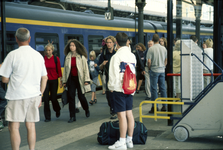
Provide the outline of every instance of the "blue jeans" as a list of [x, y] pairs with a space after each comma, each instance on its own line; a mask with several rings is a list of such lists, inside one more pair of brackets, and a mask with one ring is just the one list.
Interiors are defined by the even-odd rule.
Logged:
[[5, 99], [5, 95], [6, 93], [2, 87], [1, 85], [1, 81], [0, 84], [0, 117], [2, 113], [5, 109], [6, 104], [7, 106], [7, 100]]
[[[161, 92], [161, 97], [167, 97], [165, 83], [165, 72], [161, 73], [157, 73], [150, 70], [150, 84], [151, 96], [151, 100], [153, 101], [158, 98], [157, 87], [157, 83], [158, 83], [160, 94]], [[163, 104], [163, 106], [165, 106], [168, 104]], [[152, 104], [152, 108], [154, 105], [155, 104]]]

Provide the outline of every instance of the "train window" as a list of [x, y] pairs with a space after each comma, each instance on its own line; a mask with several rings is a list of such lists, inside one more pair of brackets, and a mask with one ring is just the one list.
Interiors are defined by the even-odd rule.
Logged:
[[102, 41], [104, 37], [99, 35], [89, 35], [88, 38], [88, 42], [89, 48], [88, 49], [88, 53], [93, 50], [95, 51], [97, 57], [100, 53], [100, 49], [102, 46]]
[[[7, 30], [6, 35], [6, 55], [13, 50], [17, 49], [18, 48], [18, 44], [16, 42], [15, 36], [15, 32], [13, 32], [9, 31], [9, 33]], [[2, 41], [2, 38], [1, 40], [2, 36], [0, 31], [0, 42]], [[0, 50], [2, 50], [1, 42], [0, 45]], [[2, 54], [2, 61], [4, 59], [3, 56], [3, 51]]]
[[56, 56], [60, 57], [59, 52], [59, 41], [58, 34], [44, 33], [37, 33], [35, 34], [35, 38], [36, 50], [39, 51], [44, 57], [44, 48], [46, 44], [47, 46], [48, 42], [49, 42], [53, 44], [54, 46], [54, 50], [53, 54]]
[[15, 32], [6, 32], [6, 56], [10, 51], [14, 50], [18, 48], [18, 44], [16, 42], [15, 36]]
[[82, 43], [84, 45], [83, 35], [76, 35], [66, 34], [64, 38], [65, 42], [64, 40], [65, 44], [63, 45], [66, 45], [68, 41], [68, 40], [73, 39], [75, 39]]

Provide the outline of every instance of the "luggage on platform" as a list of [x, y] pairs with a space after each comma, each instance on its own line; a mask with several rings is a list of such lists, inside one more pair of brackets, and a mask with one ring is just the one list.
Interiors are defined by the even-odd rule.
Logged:
[[[108, 121], [110, 122], [104, 122], [100, 127], [100, 131], [99, 131], [97, 139], [100, 144], [105, 145], [110, 145], [114, 144], [117, 140], [119, 140], [120, 135], [119, 130], [119, 121], [112, 121], [114, 122]], [[145, 144], [147, 139], [147, 130], [143, 123], [136, 121], [135, 122], [133, 137], [133, 143], [136, 144]]]

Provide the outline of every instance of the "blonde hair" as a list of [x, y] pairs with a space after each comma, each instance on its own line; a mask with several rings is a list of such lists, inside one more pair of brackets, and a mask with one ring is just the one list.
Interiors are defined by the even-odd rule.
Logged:
[[51, 48], [53, 52], [54, 50], [54, 45], [50, 43], [49, 43], [44, 47], [45, 51], [47, 47]]
[[111, 39], [113, 43], [116, 43], [116, 40], [114, 36], [109, 36], [105, 38], [105, 42], [107, 42], [108, 39]]
[[92, 56], [95, 61], [96, 57], [95, 51], [90, 51], [89, 55], [90, 55], [91, 58]]
[[181, 40], [177, 40], [175, 44], [174, 51], [180, 51], [181, 49], [180, 48]]
[[213, 47], [213, 43], [212, 39], [208, 39], [205, 41], [205, 45], [206, 44], [208, 48], [212, 48]]

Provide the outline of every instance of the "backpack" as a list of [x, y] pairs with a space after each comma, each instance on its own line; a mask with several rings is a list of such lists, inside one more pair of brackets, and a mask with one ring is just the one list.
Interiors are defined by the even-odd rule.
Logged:
[[57, 61], [57, 56], [54, 56], [54, 60], [56, 65], [56, 71], [58, 75]]
[[135, 71], [135, 67], [131, 64], [127, 64], [126, 67], [123, 78], [123, 87], [122, 85], [123, 93], [126, 94], [133, 94], [136, 90], [137, 85]]
[[[100, 144], [103, 145], [111, 145], [115, 143], [120, 137], [119, 126], [119, 121], [113, 121], [115, 122], [108, 121], [110, 122], [104, 122], [100, 127], [100, 131], [99, 131], [97, 139]], [[133, 135], [133, 139], [132, 139], [134, 144], [145, 144], [147, 139], [147, 130], [143, 123], [136, 121], [135, 122], [135, 123]]]

